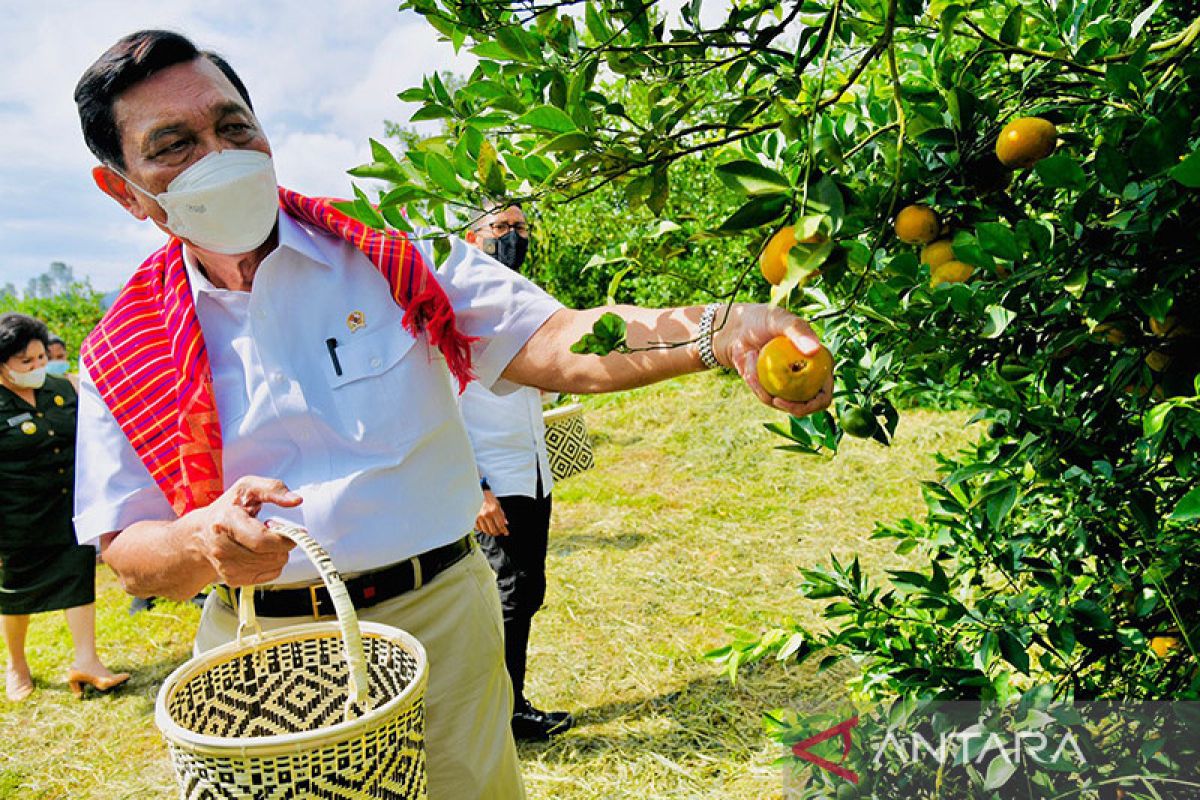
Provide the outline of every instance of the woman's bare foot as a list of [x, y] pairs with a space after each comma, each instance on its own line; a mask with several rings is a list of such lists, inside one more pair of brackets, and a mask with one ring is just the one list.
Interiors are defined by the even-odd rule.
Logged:
[[6, 697], [13, 702], [20, 702], [28, 698], [34, 692], [34, 686], [31, 675], [27, 667], [22, 670], [9, 665], [6, 671]]

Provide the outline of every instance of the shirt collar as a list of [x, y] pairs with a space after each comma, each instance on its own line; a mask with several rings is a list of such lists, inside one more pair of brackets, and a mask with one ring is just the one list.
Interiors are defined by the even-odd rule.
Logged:
[[[263, 262], [281, 257], [286, 258], [289, 252], [298, 255], [327, 268], [333, 268], [336, 256], [331, 250], [329, 236], [300, 223], [281, 209], [278, 226], [278, 247], [267, 255]], [[192, 293], [193, 303], [197, 301], [200, 295], [227, 291], [215, 287], [203, 273], [194, 255], [186, 243], [183, 246], [183, 257]]]

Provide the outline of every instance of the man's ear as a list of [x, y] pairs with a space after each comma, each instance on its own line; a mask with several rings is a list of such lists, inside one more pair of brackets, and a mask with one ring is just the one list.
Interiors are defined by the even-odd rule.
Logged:
[[143, 204], [143, 197], [129, 183], [126, 179], [108, 166], [101, 165], [93, 168], [92, 173], [93, 180], [101, 191], [115, 200], [133, 216], [139, 220], [145, 220], [149, 215]]

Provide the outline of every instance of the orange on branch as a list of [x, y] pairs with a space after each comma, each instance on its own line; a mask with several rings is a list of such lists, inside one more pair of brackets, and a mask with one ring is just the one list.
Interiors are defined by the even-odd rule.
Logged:
[[1149, 327], [1154, 335], [1165, 338], [1175, 338], [1186, 335], [1191, 331], [1185, 326], [1180, 324], [1176, 316], [1169, 315], [1161, 320], [1152, 317], [1149, 322]]
[[1057, 141], [1057, 130], [1053, 123], [1038, 117], [1025, 117], [1013, 120], [1004, 126], [996, 142], [996, 154], [1001, 163], [1010, 168], [1028, 168], [1049, 155], [1054, 151]]
[[961, 261], [951, 260], [938, 265], [931, 270], [930, 285], [933, 289], [944, 283], [964, 283], [973, 275], [974, 267]]
[[1164, 372], [1170, 364], [1172, 360], [1171, 356], [1161, 351], [1152, 351], [1144, 358], [1145, 362], [1153, 372]]
[[956, 259], [955, 258], [952, 243], [950, 239], [939, 239], [928, 244], [923, 247], [920, 254], [920, 262], [927, 264], [932, 268]]
[[1173, 652], [1180, 649], [1182, 645], [1181, 641], [1177, 636], [1169, 635], [1154, 636], [1150, 641], [1150, 650], [1160, 659], [1164, 659]]
[[1115, 324], [1111, 323], [1100, 323], [1091, 329], [1091, 334], [1103, 337], [1109, 344], [1120, 345], [1126, 341], [1127, 336], [1124, 330]]
[[788, 257], [793, 247], [797, 244], [820, 244], [827, 239], [820, 231], [802, 239], [797, 240], [794, 227], [789, 225], [782, 228], [773, 235], [763, 250], [760, 256], [760, 270], [764, 278], [773, 285], [779, 285], [786, 278]]
[[757, 366], [757, 375], [760, 383], [770, 395], [794, 402], [805, 402], [817, 396], [834, 369], [831, 353], [823, 346], [811, 357], [803, 354], [787, 336], [780, 335], [768, 342], [759, 352]]
[[933, 241], [940, 235], [942, 228], [938, 215], [930, 208], [922, 204], [915, 204], [904, 207], [896, 216], [894, 222], [894, 229], [897, 236], [900, 240], [908, 244], [926, 244]]

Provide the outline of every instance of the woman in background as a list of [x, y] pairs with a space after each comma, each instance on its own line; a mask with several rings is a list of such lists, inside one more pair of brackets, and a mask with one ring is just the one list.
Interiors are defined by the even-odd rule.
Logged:
[[128, 680], [128, 673], [114, 674], [101, 663], [96, 652], [94, 631], [95, 549], [77, 544], [72, 521], [76, 412], [76, 391], [66, 378], [46, 375], [49, 334], [44, 323], [19, 313], [0, 314], [0, 593], [0, 620], [9, 657], [6, 675], [6, 696], [13, 702], [25, 700], [35, 689], [25, 654], [25, 639], [31, 614], [64, 609], [76, 656], [66, 679], [73, 693], [81, 698], [87, 685], [104, 692]]

